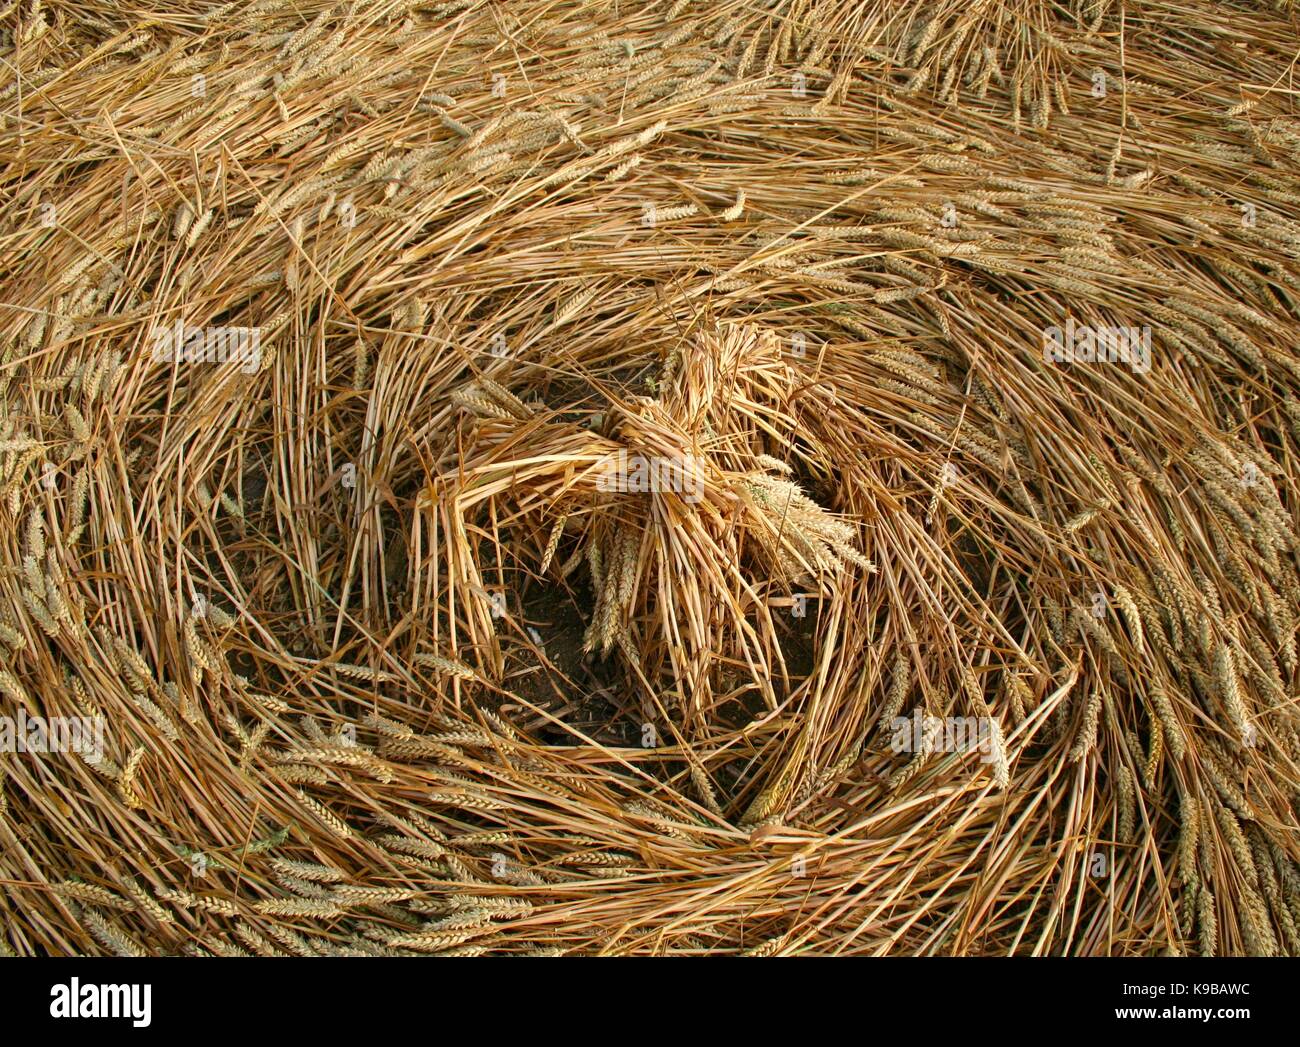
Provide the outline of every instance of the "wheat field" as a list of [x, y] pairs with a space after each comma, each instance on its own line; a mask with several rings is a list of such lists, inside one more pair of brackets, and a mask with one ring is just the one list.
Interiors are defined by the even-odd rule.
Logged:
[[649, 0], [132, 2], [21, 0], [0, 9], [0, 952], [19, 955], [1294, 955], [1300, 952], [1300, 263], [1300, 17], [1290, 3], [1195, 0]]

